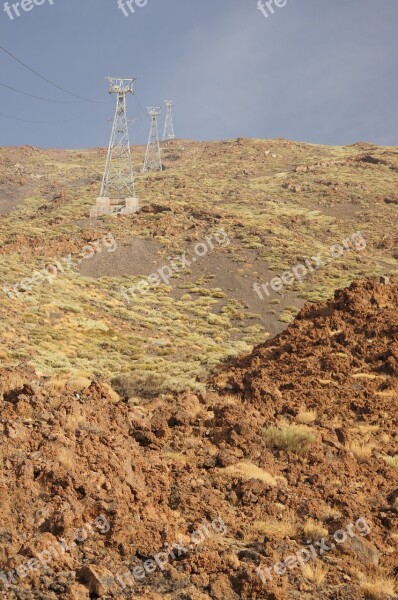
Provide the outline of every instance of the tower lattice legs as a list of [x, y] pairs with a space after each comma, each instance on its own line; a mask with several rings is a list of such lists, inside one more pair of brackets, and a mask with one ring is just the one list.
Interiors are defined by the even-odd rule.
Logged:
[[103, 214], [118, 211], [125, 213], [138, 211], [138, 202], [135, 196], [134, 176], [128, 128], [126, 98], [127, 94], [134, 94], [133, 84], [136, 79], [121, 79], [109, 77], [109, 94], [116, 94], [116, 106], [113, 124], [99, 198], [97, 198], [96, 214]]
[[162, 171], [162, 163], [157, 121], [157, 119], [161, 111], [160, 107], [148, 107], [148, 115], [151, 119], [151, 123], [149, 136], [145, 159], [143, 168], [143, 172], [158, 171]]
[[166, 116], [164, 129], [163, 136], [163, 141], [171, 140], [176, 138], [174, 131], [173, 120], [173, 113], [174, 101], [165, 101], [166, 109]]

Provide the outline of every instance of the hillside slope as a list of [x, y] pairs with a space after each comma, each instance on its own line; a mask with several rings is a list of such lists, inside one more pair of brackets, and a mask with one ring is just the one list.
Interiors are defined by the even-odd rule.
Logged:
[[[29, 147], [0, 149], [0, 366], [15, 366], [25, 361], [43, 375], [60, 383], [71, 378], [122, 378], [120, 383], [138, 397], [186, 390], [203, 391], [208, 374], [223, 361], [251, 349], [254, 345], [283, 330], [307, 300], [320, 301], [358, 277], [388, 275], [397, 271], [398, 149], [361, 144], [344, 147], [330, 147], [279, 140], [234, 140], [204, 143], [176, 140], [163, 146], [164, 172], [144, 175], [138, 171], [144, 155], [143, 147], [133, 147], [133, 159], [137, 172], [136, 189], [144, 210], [136, 215], [88, 219], [98, 193], [106, 150], [43, 150]], [[133, 296], [122, 292], [136, 286], [159, 268], [170, 268], [170, 259], [185, 252], [191, 263], [173, 274], [172, 278]], [[322, 268], [315, 268], [276, 291], [267, 287], [273, 279], [319, 254]], [[342, 256], [332, 260], [329, 250], [360, 231], [365, 243], [357, 247], [346, 241]], [[193, 256], [195, 247], [222, 230], [227, 243], [208, 245], [204, 256]], [[44, 282], [39, 274], [48, 271]]]
[[1, 400], [2, 452], [5, 468], [1, 482], [0, 597], [41, 599], [138, 598], [152, 600], [349, 599], [395, 597], [393, 579], [397, 571], [398, 515], [397, 423], [398, 375], [398, 283], [384, 285], [366, 279], [337, 292], [333, 301], [306, 306], [286, 331], [218, 372], [205, 392], [150, 399], [119, 398], [104, 381], [89, 381], [81, 390], [49, 388], [48, 381], [24, 367], [1, 370]]

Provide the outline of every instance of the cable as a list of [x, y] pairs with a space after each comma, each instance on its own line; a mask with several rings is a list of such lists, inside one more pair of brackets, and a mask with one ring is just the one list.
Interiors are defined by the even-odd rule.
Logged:
[[142, 132], [143, 132], [145, 136], [147, 134], [147, 130], [143, 117], [141, 114], [141, 111], [144, 115], [146, 113], [145, 112], [139, 100], [135, 94], [133, 97], [136, 104], [137, 111], [139, 122], [140, 127], [142, 128]]
[[54, 124], [58, 124], [71, 122], [76, 120], [77, 119], [58, 121], [34, 121], [21, 118], [12, 116], [2, 113], [0, 113], [0, 117], [2, 117], [18, 121], [35, 124], [50, 124], [50, 125]]
[[75, 101], [66, 101], [49, 99], [34, 95], [27, 93], [8, 85], [0, 82], [0, 86], [4, 87], [20, 94], [33, 98], [48, 102], [55, 103], [74, 104], [78, 104], [81, 102]]
[[147, 111], [143, 108], [139, 99], [136, 95], [134, 95], [134, 99], [136, 100], [139, 110], [141, 110], [143, 114], [143, 115], [147, 115]]
[[56, 124], [60, 124], [67, 123], [76, 122], [80, 120], [80, 118], [70, 119], [59, 121], [36, 121], [24, 119], [19, 117], [15, 117], [7, 114], [1, 113], [0, 112], [0, 117], [7, 118], [13, 120], [20, 121], [33, 124], [50, 124], [48, 125]]
[[45, 77], [23, 62], [2, 46], [0, 46], [0, 50], [1, 50], [27, 69], [46, 82], [67, 94], [79, 99], [80, 100], [86, 102], [97, 103], [101, 104], [105, 102], [103, 102], [87, 99], [71, 92], [53, 82]]

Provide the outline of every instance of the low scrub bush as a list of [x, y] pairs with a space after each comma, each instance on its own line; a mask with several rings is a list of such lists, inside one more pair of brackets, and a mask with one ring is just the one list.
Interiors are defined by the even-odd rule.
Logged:
[[309, 447], [316, 439], [316, 434], [306, 427], [294, 425], [287, 425], [279, 427], [271, 426], [264, 430], [263, 431], [263, 436], [267, 445], [280, 450], [285, 450], [297, 453], [298, 454], [304, 454], [308, 451]]

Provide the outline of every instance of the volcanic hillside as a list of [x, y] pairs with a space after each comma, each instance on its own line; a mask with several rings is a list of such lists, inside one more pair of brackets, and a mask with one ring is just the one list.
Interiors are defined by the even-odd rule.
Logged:
[[[398, 284], [363, 280], [335, 293], [334, 300], [305, 306], [287, 330], [217, 372], [203, 392], [142, 399], [116, 395], [106, 382], [94, 378], [78, 390], [71, 383], [62, 390], [27, 367], [5, 368], [1, 371], [1, 447], [5, 468], [1, 481], [0, 578], [2, 599], [81, 600], [90, 598], [167, 600], [334, 599], [393, 598], [398, 562], [398, 448], [397, 421], [398, 377]], [[286, 568], [281, 561], [298, 554], [312, 559]], [[160, 551], [169, 559], [158, 563]], [[318, 557], [307, 550], [311, 545]]]
[[[89, 150], [42, 150], [30, 147], [0, 149], [0, 367], [16, 367], [23, 361], [60, 388], [72, 378], [75, 386], [99, 376], [117, 381], [117, 389], [139, 397], [205, 389], [207, 377], [223, 361], [252, 350], [253, 346], [282, 331], [307, 301], [322, 301], [357, 278], [397, 273], [398, 149], [365, 144], [331, 147], [278, 140], [237, 139], [220, 142], [173, 141], [161, 147], [165, 170], [160, 173], [140, 173], [145, 148], [135, 146], [132, 151], [136, 174], [136, 191], [143, 209], [135, 215], [88, 218], [99, 192], [106, 151], [100, 148]], [[164, 266], [170, 267], [172, 258], [185, 253], [190, 262], [169, 280], [133, 296], [121, 294]], [[268, 283], [287, 271], [319, 254], [322, 266], [274, 291]], [[206, 254], [191, 261], [196, 246], [222, 230], [230, 243], [213, 243]], [[332, 260], [329, 249], [345, 241], [343, 254]], [[359, 231], [365, 243], [358, 247], [346, 241]], [[254, 285], [268, 285], [268, 293], [254, 291]], [[39, 273], [44, 270], [51, 273], [43, 283]]]

